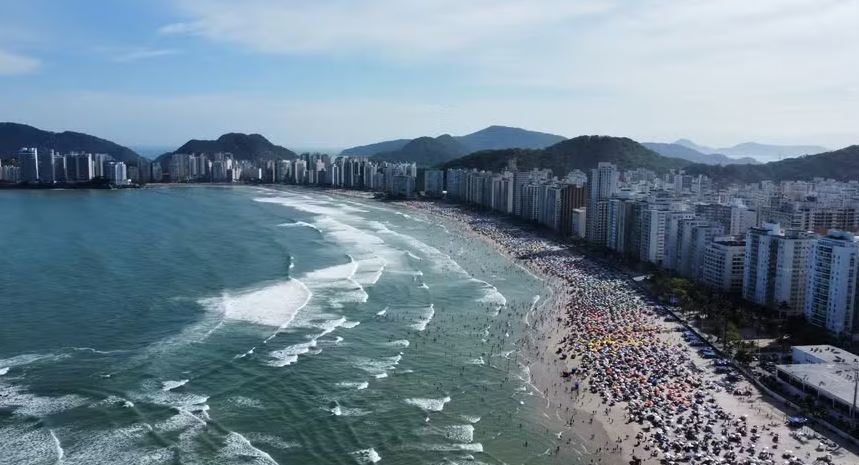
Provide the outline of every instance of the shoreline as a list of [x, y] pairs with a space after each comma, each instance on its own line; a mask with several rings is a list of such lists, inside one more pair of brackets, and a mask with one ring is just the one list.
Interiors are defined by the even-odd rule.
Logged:
[[[473, 239], [480, 240], [527, 273], [544, 282], [551, 294], [547, 299], [539, 303], [526, 313], [525, 320], [527, 342], [518, 348], [527, 364], [531, 378], [527, 384], [547, 402], [539, 413], [558, 431], [558, 439], [563, 444], [553, 453], [556, 459], [565, 463], [572, 460], [582, 464], [627, 465], [632, 457], [622, 451], [608, 455], [606, 446], [613, 444], [617, 437], [616, 428], [593, 415], [591, 411], [599, 409], [599, 398], [582, 389], [576, 397], [569, 397], [569, 391], [557, 390], [558, 373], [562, 370], [555, 364], [552, 350], [563, 336], [561, 327], [550, 323], [560, 317], [569, 297], [562, 292], [564, 284], [562, 280], [528, 264], [491, 238], [474, 230], [469, 223], [441, 215], [440, 219], [455, 227], [458, 233]], [[432, 216], [433, 212], [408, 204], [407, 208]], [[588, 431], [583, 435], [576, 427]], [[570, 440], [572, 435], [576, 436], [574, 444]], [[560, 412], [563, 408], [563, 418]]]
[[[448, 203], [407, 201], [397, 205], [456, 223], [463, 234], [483, 241], [545, 282], [553, 296], [526, 316], [526, 343], [520, 350], [529, 362], [532, 382], [546, 401], [545, 411], [561, 430], [560, 441], [568, 434], [578, 436], [577, 441], [586, 451], [573, 451], [561, 445], [557, 455], [562, 458], [578, 456], [583, 463], [628, 464], [635, 458], [647, 465], [688, 460], [692, 463], [740, 463], [753, 458], [760, 463], [785, 462], [788, 453], [795, 462], [809, 464], [828, 455], [834, 465], [859, 463], [856, 452], [837, 438], [830, 438], [807, 427], [797, 430], [789, 429], [783, 420], [790, 415], [745, 379], [727, 385], [710, 360], [701, 357], [683, 338], [681, 323], [665, 321], [664, 316], [647, 304], [647, 296], [627, 282], [627, 278], [535, 231], [524, 229], [492, 212], [479, 212]], [[664, 356], [668, 362], [657, 371], [660, 381], [643, 382], [644, 375], [655, 376], [649, 366], [630, 365], [629, 356], [616, 356], [616, 351], [632, 351], [640, 361], [658, 361]], [[602, 301], [604, 309], [594, 304], [612, 293], [594, 293], [586, 284], [595, 283], [621, 295], [621, 310], [615, 311], [612, 300]], [[553, 271], [560, 265], [581, 269], [580, 275], [592, 280], [580, 283]], [[573, 325], [597, 326], [590, 334]], [[518, 253], [517, 246], [534, 255]], [[607, 343], [593, 336], [616, 340]], [[642, 377], [639, 381], [626, 370]]]

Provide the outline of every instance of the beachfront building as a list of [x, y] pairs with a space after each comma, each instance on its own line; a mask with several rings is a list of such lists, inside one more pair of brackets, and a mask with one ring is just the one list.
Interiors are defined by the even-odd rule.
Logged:
[[608, 200], [608, 229], [606, 246], [610, 249], [616, 252], [627, 255], [631, 252], [633, 226], [636, 220], [635, 211], [634, 207], [636, 200], [632, 198], [632, 193], [628, 191], [621, 191], [616, 197]]
[[2, 164], [0, 167], [0, 180], [9, 183], [17, 183], [21, 181], [20, 176], [20, 167], [18, 166], [6, 164]]
[[779, 224], [768, 223], [759, 228], [751, 228], [746, 235], [746, 267], [744, 275], [743, 296], [748, 300], [767, 307], [778, 310], [788, 316], [798, 315], [803, 312], [810, 253], [815, 242], [815, 236], [807, 232], [791, 229], [783, 230]]
[[606, 245], [608, 236], [608, 200], [617, 193], [619, 186], [619, 173], [615, 165], [605, 162], [599, 162], [597, 168], [592, 170], [588, 185], [589, 189], [586, 213], [587, 217], [587, 240], [597, 244]]
[[640, 245], [640, 251], [639, 260], [645, 261], [659, 265], [662, 263], [664, 256], [667, 220], [671, 213], [668, 204], [652, 204], [642, 211], [640, 222], [641, 226]]
[[577, 208], [572, 211], [571, 218], [571, 232], [572, 236], [576, 238], [583, 239], [586, 237], [586, 219], [587, 217], [585, 208]]
[[39, 182], [39, 157], [37, 148], [25, 148], [27, 147], [19, 149], [17, 156], [20, 169], [20, 178], [22, 182], [34, 183]]
[[707, 244], [704, 250], [701, 269], [701, 281], [711, 288], [720, 290], [729, 293], [740, 293], [742, 289], [745, 252], [745, 241], [734, 236], [715, 237], [712, 242]]
[[392, 191], [389, 193], [395, 197], [406, 198], [408, 199], [415, 197], [415, 178], [409, 175], [403, 174], [393, 176]]
[[426, 170], [424, 173], [424, 195], [437, 198], [442, 197], [444, 190], [444, 170]]
[[839, 348], [828, 345], [815, 345], [811, 346], [792, 346], [792, 363], [775, 366], [776, 378], [801, 396], [812, 396], [825, 403], [835, 410], [844, 413], [848, 418], [859, 414], [856, 393], [859, 388], [859, 356]]
[[855, 335], [857, 330], [856, 299], [857, 272], [859, 268], [859, 243], [854, 235], [845, 231], [831, 230], [827, 235], [818, 239], [811, 252], [804, 309], [806, 319], [810, 324], [823, 328], [836, 335], [846, 337]]
[[[677, 212], [672, 212], [668, 218], [665, 230], [665, 248], [663, 264], [664, 268], [672, 270], [679, 271], [682, 260], [681, 246], [682, 242], [682, 234], [681, 224], [691, 221], [696, 220], [696, 213], [685, 211], [679, 211]], [[707, 223], [703, 220], [697, 220], [702, 224]]]

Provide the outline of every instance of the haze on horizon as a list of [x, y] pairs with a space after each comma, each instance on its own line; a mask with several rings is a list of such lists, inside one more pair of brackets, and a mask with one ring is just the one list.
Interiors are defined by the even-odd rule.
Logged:
[[157, 0], [137, 3], [102, 0], [5, 0], [0, 21], [0, 121], [15, 121], [51, 130], [77, 130], [133, 146], [177, 146], [190, 138], [213, 138], [227, 131], [258, 132], [288, 147], [345, 147], [388, 139], [447, 133], [465, 134], [496, 123], [564, 135], [601, 134], [632, 137], [637, 140], [668, 142], [684, 137], [715, 148], [747, 141], [781, 144], [813, 144], [836, 148], [859, 142], [859, 2], [847, 0], [639, 0], [435, 0], [431, 1], [263, 0]]

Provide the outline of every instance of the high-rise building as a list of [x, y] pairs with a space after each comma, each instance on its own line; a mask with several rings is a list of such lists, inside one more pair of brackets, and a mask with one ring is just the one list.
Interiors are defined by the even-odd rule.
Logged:
[[705, 247], [701, 269], [701, 279], [704, 284], [712, 288], [731, 293], [741, 293], [743, 281], [743, 271], [745, 255], [745, 241], [732, 236], [716, 237]]
[[55, 152], [51, 150], [47, 153], [43, 153], [42, 156], [38, 157], [38, 166], [39, 182], [43, 184], [52, 184], [56, 181], [55, 176]]
[[831, 229], [827, 235], [818, 239], [812, 251], [804, 307], [805, 318], [810, 324], [824, 328], [834, 334], [845, 337], [855, 335], [857, 331], [856, 298], [857, 270], [859, 266], [859, 245], [855, 236], [846, 232]]
[[440, 197], [443, 195], [444, 187], [444, 170], [426, 170], [424, 173], [424, 192], [426, 196], [433, 197]]
[[591, 170], [591, 176], [588, 183], [589, 191], [586, 213], [587, 217], [587, 240], [597, 244], [606, 245], [608, 237], [608, 200], [618, 191], [619, 173], [615, 165], [605, 162], [599, 162], [597, 168]]
[[803, 311], [806, 291], [808, 260], [815, 241], [814, 234], [792, 229], [783, 230], [779, 224], [768, 223], [758, 228], [751, 228], [746, 235], [745, 267], [743, 285], [743, 297], [760, 305], [779, 310], [789, 315], [797, 315]]
[[20, 149], [18, 153], [18, 158], [20, 169], [20, 176], [22, 182], [34, 183], [39, 182], [39, 157], [37, 148], [25, 148]]
[[578, 176], [567, 176], [566, 183], [562, 186], [559, 225], [559, 232], [564, 236], [568, 236], [572, 234], [572, 220], [573, 210], [586, 206], [586, 186], [582, 179]]

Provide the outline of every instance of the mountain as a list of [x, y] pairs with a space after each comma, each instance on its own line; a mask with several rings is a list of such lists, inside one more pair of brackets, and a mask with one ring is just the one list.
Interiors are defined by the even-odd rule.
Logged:
[[[368, 145], [354, 147], [342, 151], [341, 155], [370, 157], [375, 155], [377, 159], [391, 160], [395, 159], [413, 161], [423, 166], [432, 166], [431, 160], [439, 160], [449, 158], [450, 153], [459, 153], [459, 156], [478, 151], [512, 148], [535, 149], [544, 148], [565, 140], [562, 136], [517, 128], [495, 125], [464, 136], [439, 136], [445, 140], [439, 142], [447, 147], [429, 148], [431, 137], [423, 137], [411, 140], [405, 139], [390, 140]], [[420, 149], [421, 153], [408, 153], [412, 149]], [[452, 143], [447, 137], [452, 138], [458, 145]], [[410, 142], [417, 142], [417, 144], [409, 146]]]
[[699, 145], [687, 139], [678, 139], [674, 144], [681, 145], [705, 154], [712, 154], [716, 153], [731, 157], [751, 157], [760, 160], [769, 160], [794, 157], [802, 155], [822, 153], [829, 150], [825, 147], [810, 145], [780, 145], [762, 144], [754, 142], [747, 142], [724, 148], [713, 148]]
[[414, 162], [421, 166], [435, 166], [463, 156], [468, 153], [468, 149], [455, 138], [449, 135], [443, 135], [435, 138], [429, 137], [423, 137], [415, 139], [409, 142], [399, 150], [376, 154], [372, 158], [377, 160], [388, 161]]
[[519, 128], [494, 125], [470, 134], [455, 138], [466, 147], [469, 153], [484, 150], [492, 150], [512, 148], [533, 149], [544, 148], [566, 140], [566, 138], [558, 135], [526, 130]]
[[230, 152], [236, 160], [258, 160], [291, 159], [297, 158], [296, 154], [287, 148], [273, 144], [264, 137], [258, 134], [227, 133], [221, 136], [216, 140], [202, 140], [192, 139], [171, 153], [160, 155], [159, 160], [174, 153], [210, 153]]
[[641, 144], [665, 157], [685, 159], [694, 163], [699, 163], [711, 165], [744, 164], [757, 164], [759, 162], [753, 158], [748, 157], [738, 158], [731, 158], [719, 153], [703, 153], [687, 146], [676, 143], [658, 143], [646, 142]]
[[369, 157], [381, 153], [398, 151], [411, 141], [411, 139], [397, 139], [395, 140], [385, 141], [377, 143], [349, 148], [342, 151], [340, 155], [355, 157]]
[[105, 153], [120, 161], [136, 164], [140, 156], [133, 150], [110, 141], [82, 133], [67, 131], [58, 133], [39, 129], [28, 125], [8, 122], [1, 122], [0, 127], [0, 157], [13, 156], [23, 147], [36, 147], [42, 151], [55, 150], [61, 153], [78, 152]]
[[831, 178], [837, 180], [846, 181], [859, 178], [859, 145], [855, 145], [842, 149], [813, 155], [809, 155], [786, 159], [779, 161], [756, 165], [744, 165], [710, 166], [698, 164], [687, 166], [686, 171], [692, 174], [704, 174], [721, 183], [739, 182], [744, 183], [766, 180], [778, 181], [787, 180], [807, 180], [817, 177]]
[[518, 169], [545, 168], [551, 169], [555, 175], [562, 176], [574, 169], [585, 171], [596, 167], [599, 162], [610, 162], [615, 164], [621, 169], [645, 168], [660, 172], [689, 165], [688, 161], [662, 156], [631, 139], [605, 136], [582, 136], [564, 141], [543, 149], [513, 149], [482, 151], [445, 163], [444, 168], [474, 168], [499, 172], [504, 169], [511, 160], [516, 160]]

